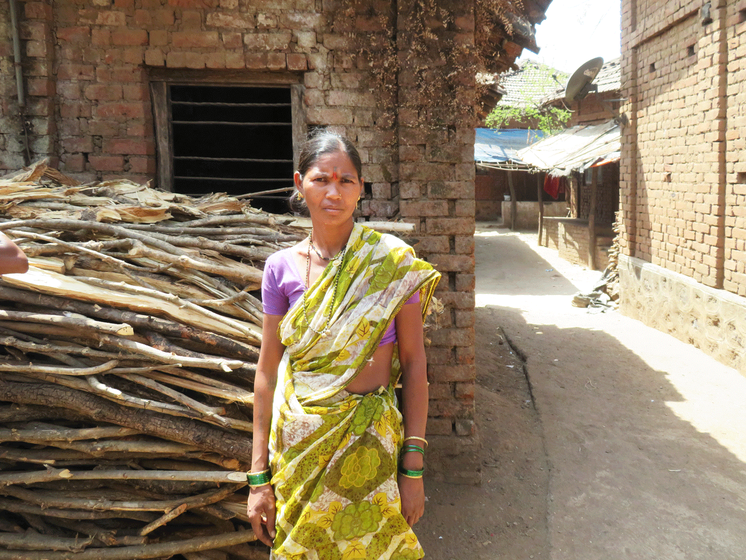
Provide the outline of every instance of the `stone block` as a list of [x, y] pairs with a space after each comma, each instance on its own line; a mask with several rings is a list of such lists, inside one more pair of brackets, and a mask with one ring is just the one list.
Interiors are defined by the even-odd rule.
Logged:
[[192, 31], [188, 32], [173, 32], [171, 35], [171, 43], [176, 48], [214, 48], [219, 47], [220, 43], [219, 33], [216, 31], [209, 31], [197, 32]]
[[121, 156], [99, 156], [89, 155], [88, 158], [89, 163], [92, 169], [98, 171], [123, 171], [124, 167], [124, 158]]
[[426, 220], [426, 230], [428, 234], [435, 235], [469, 235], [474, 233], [475, 227], [475, 223], [473, 218], [442, 218], [428, 217]]

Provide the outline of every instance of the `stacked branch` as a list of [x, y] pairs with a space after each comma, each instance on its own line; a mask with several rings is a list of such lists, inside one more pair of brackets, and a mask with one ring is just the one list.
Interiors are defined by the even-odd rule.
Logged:
[[21, 174], [0, 180], [0, 228], [24, 250], [31, 264], [28, 274], [3, 276], [0, 285], [0, 558], [258, 558], [267, 556], [248, 543], [255, 540], [245, 515], [246, 479], [251, 454], [253, 381], [261, 338], [262, 314], [258, 294], [264, 262], [270, 254], [303, 238], [303, 230], [286, 225], [288, 220], [252, 209], [246, 201], [220, 194], [197, 198], [163, 192], [124, 180], [82, 185], [40, 162]]

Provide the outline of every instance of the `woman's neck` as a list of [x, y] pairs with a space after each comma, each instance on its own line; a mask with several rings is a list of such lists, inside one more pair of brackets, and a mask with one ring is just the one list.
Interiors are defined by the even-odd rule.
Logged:
[[355, 223], [352, 220], [340, 226], [329, 227], [331, 226], [321, 226], [313, 227], [312, 234], [312, 239], [314, 247], [325, 257], [330, 258], [338, 254], [346, 244], [350, 236]]

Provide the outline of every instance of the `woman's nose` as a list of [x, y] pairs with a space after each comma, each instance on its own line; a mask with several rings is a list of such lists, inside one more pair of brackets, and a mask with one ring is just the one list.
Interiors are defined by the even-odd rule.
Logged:
[[339, 183], [336, 179], [329, 182], [327, 192], [327, 196], [331, 198], [339, 198], [341, 195], [341, 191]]

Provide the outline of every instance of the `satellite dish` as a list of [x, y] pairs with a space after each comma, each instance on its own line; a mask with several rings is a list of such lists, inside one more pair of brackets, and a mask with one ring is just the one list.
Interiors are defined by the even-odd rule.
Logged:
[[568, 81], [565, 90], [565, 101], [569, 102], [582, 100], [591, 91], [597, 91], [597, 85], [592, 84], [603, 65], [604, 61], [602, 57], [597, 57], [581, 65], [572, 75]]

